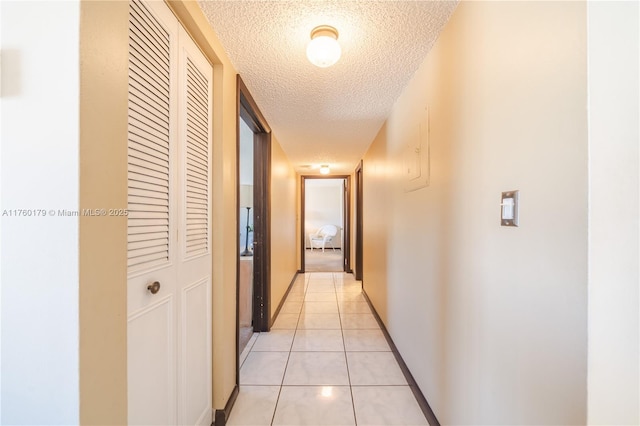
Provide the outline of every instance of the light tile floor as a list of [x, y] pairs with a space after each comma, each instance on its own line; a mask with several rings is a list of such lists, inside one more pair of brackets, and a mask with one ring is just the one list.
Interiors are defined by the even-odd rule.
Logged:
[[241, 356], [240, 391], [229, 420], [228, 425], [429, 425], [426, 420], [401, 371], [361, 291], [361, 283], [354, 280], [352, 275], [340, 273], [309, 273], [298, 277], [291, 290], [271, 331], [254, 335]]

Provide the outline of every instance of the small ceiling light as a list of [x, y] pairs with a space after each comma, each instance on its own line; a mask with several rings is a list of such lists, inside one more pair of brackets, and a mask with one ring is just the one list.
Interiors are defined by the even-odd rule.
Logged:
[[338, 36], [338, 32], [334, 27], [323, 25], [315, 28], [311, 31], [311, 40], [307, 47], [307, 56], [310, 62], [319, 67], [325, 68], [335, 64], [339, 59], [341, 55], [341, 49], [339, 43], [337, 42]]
[[330, 169], [328, 165], [321, 165], [320, 170], [320, 174], [326, 175], [330, 173]]

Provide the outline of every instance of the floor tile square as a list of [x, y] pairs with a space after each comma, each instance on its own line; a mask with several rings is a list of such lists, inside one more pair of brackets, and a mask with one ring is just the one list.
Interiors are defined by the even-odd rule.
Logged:
[[333, 275], [334, 279], [336, 282], [341, 281], [356, 281], [355, 278], [354, 274], [350, 273], [340, 272], [334, 272]]
[[347, 360], [351, 383], [353, 386], [360, 385], [407, 385], [407, 382], [392, 352], [347, 352]]
[[242, 386], [240, 390], [229, 419], [225, 424], [231, 426], [269, 426], [271, 423], [280, 391], [280, 386]]
[[291, 286], [291, 291], [296, 290], [304, 290], [306, 289], [307, 281], [308, 280], [304, 279], [298, 278]]
[[334, 273], [332, 272], [315, 272], [309, 274], [309, 280], [319, 281], [322, 280], [333, 280], [334, 278]]
[[[338, 313], [338, 305], [336, 301], [326, 301], [324, 302], [305, 302], [303, 307], [304, 313]], [[324, 294], [323, 292], [318, 294]]]
[[270, 329], [296, 329], [298, 322], [300, 314], [293, 314], [281, 313], [277, 316], [276, 320]]
[[381, 330], [363, 330], [357, 329], [355, 330], [343, 330], [343, 334], [344, 338], [346, 351], [389, 351], [391, 350]]
[[342, 313], [341, 315], [342, 329], [380, 329], [379, 325], [372, 313], [353, 314], [347, 313]]
[[241, 353], [239, 359], [239, 365], [242, 366], [242, 365], [246, 359], [256, 341], [257, 337], [259, 333], [253, 333], [242, 352]]
[[301, 292], [295, 291], [297, 292], [290, 292], [287, 297], [285, 303], [290, 302], [301, 302], [305, 300], [305, 292], [303, 291], [299, 291]]
[[422, 425], [429, 425], [421, 410], [412, 392], [408, 386], [363, 386], [365, 387], [354, 386], [352, 391], [357, 423], [359, 425], [375, 426], [376, 425], [409, 425], [413, 426]]
[[343, 283], [335, 284], [335, 288], [337, 292], [353, 292], [360, 293], [362, 290], [362, 286], [360, 282], [347, 282]]
[[345, 355], [345, 352], [291, 352], [284, 377], [283, 385], [349, 385], [349, 380]]
[[366, 302], [366, 300], [362, 292], [337, 292], [336, 295], [339, 302], [346, 301], [351, 301]]
[[283, 304], [281, 309], [279, 313], [281, 314], [288, 313], [295, 314], [299, 314], [301, 311], [303, 303], [303, 301], [294, 301], [286, 299], [288, 300], [283, 303]]
[[339, 304], [339, 308], [341, 313], [347, 313], [351, 314], [360, 313], [371, 313], [370, 305], [366, 302], [358, 301], [340, 301]]
[[273, 425], [301, 426], [306, 425], [320, 426], [325, 425], [342, 426], [355, 425], [352, 400], [349, 386], [284, 386], [281, 391], [274, 418]]
[[259, 333], [256, 341], [251, 350], [257, 352], [268, 351], [290, 351], [295, 333], [295, 330], [281, 329], [273, 329], [269, 332]]
[[291, 288], [289, 291], [289, 293], [296, 291], [305, 291], [306, 289], [307, 283], [304, 281], [296, 281], [291, 287]]
[[296, 331], [295, 339], [291, 351], [344, 351], [343, 339], [341, 330], [303, 330], [301, 329]]
[[325, 293], [335, 293], [335, 287], [333, 283], [331, 282], [312, 282], [308, 285], [307, 289], [307, 293], [316, 293], [320, 292]]
[[304, 298], [305, 302], [334, 302], [337, 300], [335, 292], [328, 292], [324, 293], [320, 292], [315, 292], [317, 293], [311, 292], [313, 293], [307, 293]]
[[240, 371], [240, 384], [245, 385], [280, 385], [282, 381], [289, 356], [289, 352], [252, 352], [247, 357]]
[[298, 323], [298, 329], [341, 329], [340, 318], [338, 313], [324, 314], [319, 314], [307, 313], [303, 312], [300, 316], [300, 319]]

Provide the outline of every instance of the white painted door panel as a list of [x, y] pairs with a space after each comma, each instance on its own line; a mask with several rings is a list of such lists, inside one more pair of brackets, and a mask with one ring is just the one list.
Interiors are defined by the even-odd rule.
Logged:
[[175, 374], [175, 337], [173, 332], [174, 316], [174, 298], [170, 295], [129, 317], [128, 326], [128, 339], [130, 344], [128, 360], [129, 380], [128, 392], [129, 396], [129, 424], [136, 425], [162, 425], [175, 424], [176, 415]]
[[180, 378], [180, 424], [211, 425], [211, 419], [211, 350], [211, 213], [210, 209], [211, 191], [211, 130], [212, 67], [185, 31], [180, 28], [180, 89], [179, 108], [181, 149], [180, 164], [180, 225], [179, 242], [180, 246], [179, 279], [182, 305], [180, 323], [181, 327]]
[[205, 374], [210, 370], [210, 327], [209, 302], [211, 295], [210, 279], [206, 278], [183, 289], [182, 299], [183, 303], [182, 332], [182, 386], [184, 390], [182, 394], [182, 424], [211, 425], [211, 399], [209, 374]]
[[[129, 180], [128, 255], [128, 392], [130, 424], [211, 424], [211, 305], [211, 235], [210, 220], [212, 68], [163, 1], [130, 0], [129, 139], [128, 164]], [[147, 287], [156, 281], [160, 283], [160, 290], [154, 294]]]
[[[177, 423], [176, 328], [177, 280], [176, 231], [175, 144], [178, 134], [173, 124], [176, 119], [177, 87], [172, 82], [175, 77], [174, 64], [179, 56], [176, 46], [178, 36], [174, 17], [166, 7], [159, 7], [157, 2], [148, 4], [137, 1], [130, 1], [129, 46], [128, 203], [128, 385], [128, 409], [129, 425], [168, 425]], [[154, 295], [147, 288], [155, 281], [160, 283], [160, 290]]]

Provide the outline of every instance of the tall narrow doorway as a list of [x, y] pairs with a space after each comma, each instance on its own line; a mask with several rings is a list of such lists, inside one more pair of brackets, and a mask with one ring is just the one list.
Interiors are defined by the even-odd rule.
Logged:
[[301, 232], [302, 240], [301, 269], [305, 272], [350, 272], [350, 176], [342, 176], [318, 177], [312, 176], [302, 176], [301, 203]]
[[[238, 138], [236, 147], [238, 163], [237, 173], [237, 221], [238, 225], [237, 288], [237, 338], [238, 358], [253, 332], [268, 331], [270, 315], [270, 217], [271, 155], [271, 130], [241, 78], [237, 75], [237, 101], [238, 123], [237, 132]], [[239, 380], [239, 371], [237, 367], [237, 383]]]
[[238, 352], [241, 353], [253, 334], [253, 292], [254, 288], [253, 259], [253, 245], [254, 217], [253, 193], [254, 185], [253, 170], [254, 162], [253, 157], [254, 133], [243, 118], [239, 119], [239, 206], [238, 219], [240, 240], [239, 241], [239, 282], [238, 311], [239, 343]]

